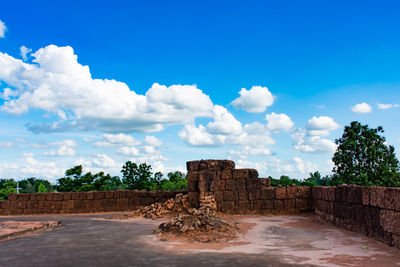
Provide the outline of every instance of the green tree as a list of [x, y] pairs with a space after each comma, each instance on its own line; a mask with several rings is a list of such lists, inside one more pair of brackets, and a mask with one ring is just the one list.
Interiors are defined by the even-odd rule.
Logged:
[[126, 185], [129, 190], [138, 189], [150, 189], [151, 185], [150, 179], [152, 174], [151, 170], [152, 168], [151, 166], [146, 164], [147, 163], [142, 163], [139, 165], [130, 161], [127, 161], [122, 167], [121, 173], [122, 171], [123, 177], [122, 182]]
[[38, 191], [39, 193], [43, 193], [48, 192], [46, 187], [43, 183], [40, 183], [39, 187], [38, 185]]
[[172, 172], [168, 173], [168, 179], [165, 179], [163, 183], [162, 184], [162, 190], [170, 190], [174, 191], [179, 190], [186, 190], [187, 188], [187, 178], [185, 174], [179, 171], [174, 171], [176, 172]]
[[302, 183], [302, 185], [311, 186], [324, 186], [328, 185], [329, 181], [330, 181], [330, 177], [328, 176], [321, 177], [321, 174], [318, 172], [320, 171], [317, 171], [313, 173], [310, 173], [310, 177], [305, 179]]
[[0, 179], [0, 200], [7, 200], [8, 198], [8, 194], [11, 193], [15, 193], [18, 191], [15, 189], [17, 186], [17, 182], [12, 179]]
[[400, 186], [400, 179], [398, 161], [395, 155], [393, 146], [389, 146], [385, 144], [385, 137], [379, 135], [384, 132], [383, 128], [380, 126], [375, 129], [370, 129], [368, 125], [364, 125], [354, 120], [349, 126], [345, 126], [343, 136], [335, 141], [338, 146], [336, 151], [332, 159], [335, 165], [333, 169], [334, 175], [332, 178], [333, 183], [340, 184], [344, 183], [349, 184], [367, 185], [388, 186]]

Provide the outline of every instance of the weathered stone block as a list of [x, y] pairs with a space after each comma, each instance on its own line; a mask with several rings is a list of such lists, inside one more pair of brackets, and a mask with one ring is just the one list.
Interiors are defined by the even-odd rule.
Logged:
[[387, 209], [400, 211], [400, 188], [385, 188], [384, 191], [383, 207], [381, 208]]
[[233, 180], [228, 180], [224, 181], [225, 183], [225, 190], [228, 191], [236, 191], [235, 181]]
[[257, 178], [253, 178], [255, 179], [248, 179], [244, 180], [246, 181], [246, 190], [250, 192], [253, 191], [257, 191], [261, 190], [261, 183], [259, 179]]
[[283, 200], [275, 199], [273, 201], [274, 210], [277, 211], [279, 211], [284, 209], [284, 205]]
[[240, 179], [238, 180], [234, 180], [235, 182], [236, 191], [246, 191], [246, 180], [244, 179]]
[[362, 188], [362, 204], [365, 205], [369, 205], [370, 203], [370, 194], [371, 188], [366, 186], [365, 186], [363, 187]]
[[248, 179], [249, 177], [249, 169], [237, 169], [233, 170], [233, 179]]
[[237, 196], [236, 192], [230, 191], [224, 191], [223, 193], [223, 197], [224, 201], [233, 201], [237, 200]]
[[262, 200], [262, 209], [269, 211], [272, 211], [274, 207], [273, 202], [273, 200]]
[[276, 188], [275, 195], [276, 193], [276, 198], [279, 199], [285, 199], [287, 198], [286, 191], [286, 187], [279, 187], [281, 188]]
[[290, 186], [289, 188], [289, 186], [286, 188], [287, 198], [292, 199], [298, 198], [297, 197], [297, 193], [298, 191], [296, 186]]
[[198, 182], [196, 181], [188, 181], [188, 191], [191, 192], [196, 192], [198, 189]]
[[249, 200], [249, 195], [247, 191], [237, 191], [238, 199], [239, 200]]
[[262, 200], [250, 200], [250, 204], [251, 210], [255, 211], [259, 211], [263, 208], [263, 204]]
[[352, 186], [348, 186], [347, 191], [347, 202], [352, 203], [361, 204], [362, 202], [362, 186], [350, 185]]
[[373, 186], [375, 187], [370, 187], [370, 205], [373, 206], [384, 207], [384, 189], [386, 188], [381, 187], [377, 187]]
[[11, 201], [17, 200], [17, 194], [13, 193], [9, 193], [8, 196], [8, 200]]
[[54, 193], [53, 196], [53, 200], [56, 201], [60, 201], [64, 200], [64, 194], [62, 193]]
[[198, 208], [199, 206], [199, 193], [197, 192], [188, 192], [189, 203], [190, 207], [194, 208]]
[[127, 191], [123, 190], [116, 190], [118, 191], [114, 191], [114, 197], [118, 199], [121, 198], [126, 198], [126, 195]]
[[214, 191], [225, 191], [225, 180], [218, 179], [214, 179], [216, 180], [211, 181], [210, 187], [210, 191], [216, 192]]
[[210, 190], [210, 183], [207, 181], [202, 181], [198, 182], [198, 191], [201, 192], [209, 192]]
[[223, 202], [223, 192], [221, 191], [216, 191], [218, 192], [214, 192], [214, 196], [215, 200], [218, 204], [218, 202]]
[[234, 201], [224, 201], [222, 205], [222, 211], [230, 213], [232, 213], [236, 210], [235, 209]]
[[269, 188], [262, 189], [260, 192], [260, 199], [265, 200], [271, 200], [275, 198], [275, 189], [272, 187], [267, 187]]
[[188, 161], [187, 163], [186, 161], [187, 171], [189, 171], [187, 172], [198, 171], [199, 161]]
[[306, 198], [310, 198], [312, 197], [311, 190], [312, 192], [312, 187], [304, 186], [300, 186], [298, 187], [297, 188], [297, 198], [305, 199]]
[[195, 182], [198, 182], [199, 178], [199, 172], [197, 171], [189, 171], [187, 175], [187, 179], [189, 183], [191, 181]]
[[295, 208], [300, 211], [305, 211], [309, 209], [308, 207], [308, 203], [307, 199], [295, 199]]
[[268, 178], [259, 178], [261, 182], [261, 185], [263, 189], [270, 187], [270, 179]]
[[380, 217], [380, 223], [383, 229], [388, 232], [398, 235], [400, 235], [400, 212], [393, 211], [389, 210], [381, 210]]
[[287, 199], [285, 200], [284, 201], [284, 209], [287, 210], [294, 210], [295, 208], [295, 199]]
[[243, 201], [238, 201], [238, 212], [241, 213], [247, 213], [251, 210], [250, 203], [249, 201], [245, 200]]
[[260, 198], [260, 190], [252, 190], [254, 191], [250, 191], [248, 192], [249, 200], [259, 200]]
[[233, 171], [229, 169], [225, 170], [223, 170], [219, 172], [219, 174], [221, 178], [221, 179], [225, 180], [229, 180], [233, 179]]

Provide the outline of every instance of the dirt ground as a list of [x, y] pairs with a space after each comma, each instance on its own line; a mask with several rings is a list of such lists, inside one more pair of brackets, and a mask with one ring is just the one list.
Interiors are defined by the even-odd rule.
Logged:
[[241, 225], [240, 233], [236, 239], [223, 243], [193, 243], [160, 241], [152, 231], [165, 219], [152, 220], [141, 218], [136, 218], [122, 221], [110, 220], [111, 214], [85, 214], [81, 215], [62, 215], [7, 217], [0, 217], [0, 223], [6, 221], [62, 221], [62, 226], [42, 233], [0, 242], [0, 266], [156, 266], [182, 266], [190, 264], [192, 266], [347, 266], [400, 266], [400, 250], [363, 236], [340, 229], [334, 226], [315, 222], [313, 215], [301, 216], [233, 216]]

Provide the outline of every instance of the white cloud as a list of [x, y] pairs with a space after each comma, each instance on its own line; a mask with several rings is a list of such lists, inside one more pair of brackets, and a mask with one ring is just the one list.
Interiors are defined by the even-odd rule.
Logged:
[[9, 88], [4, 88], [2, 93], [0, 93], [0, 98], [4, 99], [5, 100], [9, 100], [13, 97], [17, 96], [18, 94], [17, 92]]
[[36, 159], [33, 153], [23, 153], [19, 161], [11, 163], [0, 163], [0, 176], [3, 177], [17, 178], [17, 179], [29, 177], [34, 177], [50, 179], [56, 177], [62, 177], [66, 167], [62, 167], [54, 161], [40, 161]]
[[136, 141], [132, 136], [127, 134], [120, 133], [118, 134], [103, 134], [102, 136], [103, 140], [98, 142], [95, 142], [93, 145], [97, 147], [116, 146], [124, 145], [127, 146], [132, 146], [140, 144], [140, 142]]
[[377, 105], [378, 109], [386, 110], [387, 109], [396, 108], [400, 107], [400, 105], [398, 104], [384, 104], [378, 103]]
[[321, 137], [321, 136], [312, 135], [308, 132], [302, 129], [298, 128], [299, 129], [296, 129], [292, 135], [292, 138], [294, 142], [294, 148], [301, 152], [319, 153], [328, 152], [332, 152], [336, 150], [336, 144], [330, 140], [322, 138]]
[[14, 146], [13, 145], [13, 143], [11, 142], [0, 142], [0, 148], [5, 148]]
[[133, 147], [122, 147], [117, 150], [117, 153], [122, 154], [128, 156], [135, 156], [139, 155], [139, 150], [137, 148]]
[[295, 166], [298, 171], [303, 174], [306, 174], [317, 171], [318, 169], [317, 165], [311, 162], [305, 161], [298, 157], [294, 157], [293, 160], [295, 162]]
[[240, 133], [242, 129], [242, 127], [241, 123], [237, 120], [236, 120], [232, 114], [228, 112], [226, 108], [222, 107], [223, 106], [216, 105], [213, 110], [214, 116], [214, 121], [207, 124], [207, 128], [210, 133], [215, 134], [222, 134], [224, 135], [229, 134]]
[[352, 111], [356, 113], [371, 113], [372, 111], [372, 107], [368, 104], [364, 102], [363, 103], [357, 104], [351, 108]]
[[7, 28], [4, 22], [0, 20], [0, 38], [4, 38], [5, 34], [5, 32], [7, 29]]
[[308, 122], [305, 130], [298, 128], [293, 132], [292, 136], [291, 136], [294, 142], [294, 148], [300, 152], [311, 153], [331, 153], [336, 150], [336, 144], [328, 139], [321, 138], [321, 137], [329, 135], [331, 131], [336, 130], [339, 126], [332, 118], [325, 116], [311, 118]]
[[318, 117], [314, 117], [307, 122], [306, 129], [308, 130], [308, 134], [310, 135], [317, 136], [324, 136], [329, 135], [329, 131], [335, 130], [340, 127], [339, 126], [333, 119], [327, 116], [322, 116]]
[[274, 97], [267, 87], [258, 86], [254, 86], [249, 90], [244, 89], [246, 88], [242, 88], [240, 92], [239, 91], [240, 96], [232, 102], [233, 106], [238, 109], [242, 109], [248, 112], [252, 112], [256, 113], [265, 111], [267, 107], [271, 106], [274, 102]]
[[27, 61], [28, 57], [28, 54], [32, 52], [32, 49], [28, 48], [24, 46], [21, 46], [20, 49], [20, 54], [23, 60], [26, 61]]
[[139, 95], [129, 89], [125, 83], [106, 79], [93, 79], [88, 66], [83, 66], [77, 62], [77, 57], [71, 47], [58, 47], [54, 45], [50, 45], [32, 54], [34, 64], [25, 63], [6, 54], [0, 52], [0, 80], [15, 88], [18, 94], [16, 98], [5, 102], [1, 109], [9, 113], [18, 115], [27, 112], [31, 109], [39, 109], [59, 115], [61, 121], [45, 125], [32, 125], [28, 128], [35, 132], [52, 131], [60, 131], [68, 129], [97, 130], [110, 132], [153, 131], [160, 131], [165, 126], [192, 122], [197, 117], [209, 117], [213, 115], [213, 104], [209, 97], [194, 85], [172, 85], [168, 87], [155, 82], [145, 95]]
[[145, 143], [150, 146], [159, 147], [163, 145], [162, 141], [153, 136], [146, 136], [144, 142]]
[[206, 146], [215, 145], [217, 140], [209, 133], [208, 133], [206, 128], [202, 125], [201, 124], [197, 127], [193, 124], [186, 124], [182, 130], [178, 133], [178, 136], [185, 142], [190, 145], [195, 146]]
[[278, 131], [282, 130], [286, 132], [290, 131], [294, 125], [294, 124], [290, 117], [283, 113], [279, 114], [272, 112], [271, 114], [267, 114], [266, 117], [267, 122], [268, 120], [267, 127], [268, 129], [274, 131]]
[[77, 146], [77, 143], [73, 140], [64, 140], [55, 142], [49, 144], [49, 146], [53, 146], [58, 148], [57, 149], [44, 152], [44, 155], [49, 156], [75, 156], [76, 154], [75, 150], [72, 148]]
[[92, 162], [93, 164], [93, 166], [100, 168], [113, 168], [118, 166], [118, 164], [110, 157], [105, 154], [99, 153], [94, 155], [96, 156], [95, 157]]

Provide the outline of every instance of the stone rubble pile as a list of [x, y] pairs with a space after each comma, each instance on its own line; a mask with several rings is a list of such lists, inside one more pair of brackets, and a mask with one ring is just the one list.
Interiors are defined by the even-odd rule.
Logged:
[[182, 237], [191, 241], [206, 242], [218, 242], [230, 240], [236, 236], [236, 233], [239, 228], [237, 222], [228, 222], [216, 217], [216, 203], [214, 197], [210, 195], [207, 195], [200, 197], [200, 209], [191, 208], [187, 209], [185, 213], [181, 213], [174, 216], [167, 222], [162, 223], [155, 232], [158, 233], [161, 240], [170, 240], [178, 237]]

